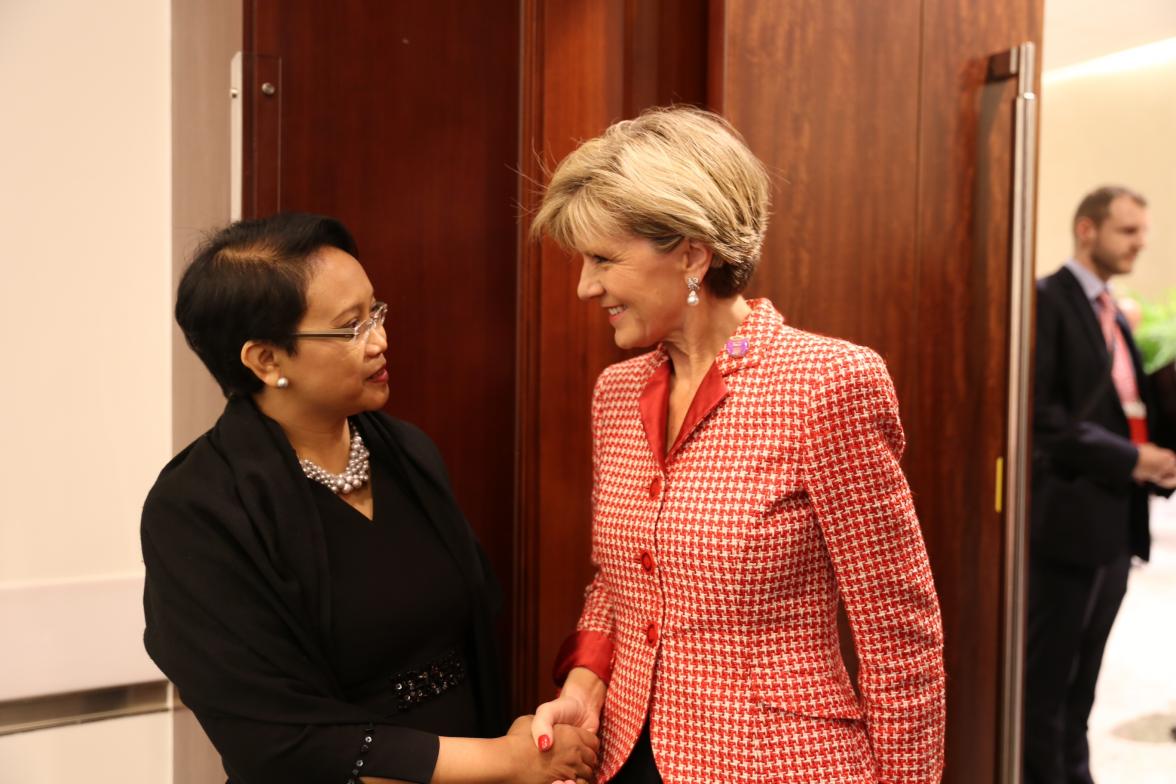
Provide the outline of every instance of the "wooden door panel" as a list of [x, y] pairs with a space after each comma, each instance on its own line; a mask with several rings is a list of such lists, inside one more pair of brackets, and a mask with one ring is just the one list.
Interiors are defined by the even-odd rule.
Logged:
[[678, 101], [706, 103], [728, 115], [772, 171], [775, 215], [751, 294], [770, 297], [793, 325], [870, 345], [886, 357], [900, 395], [909, 448], [905, 459], [937, 579], [947, 632], [949, 707], [947, 782], [994, 781], [998, 698], [1001, 522], [994, 509], [996, 456], [1002, 453], [1005, 424], [1009, 90], [983, 86], [986, 55], [1024, 40], [1040, 40], [1041, 0], [863, 3], [846, 0], [524, 0], [519, 4], [441, 0], [429, 4], [369, 1], [330, 6], [305, 0], [251, 0], [246, 7], [246, 51], [278, 64], [278, 93], [256, 125], [276, 133], [275, 145], [259, 137], [249, 157], [271, 156], [270, 181], [253, 181], [254, 210], [307, 209], [338, 215], [353, 228], [378, 291], [391, 303], [389, 361], [394, 380], [391, 411], [423, 426], [438, 442], [452, 470], [456, 490], [504, 583], [510, 581], [515, 624], [509, 638], [516, 710], [552, 693], [547, 671], [559, 642], [574, 624], [589, 575], [590, 393], [599, 369], [621, 358], [602, 313], [574, 300], [579, 264], [550, 244], [532, 244], [525, 234], [545, 173], [580, 141], [649, 105]]
[[912, 0], [882, 4], [793, 0], [765, 3], [748, 0], [726, 0], [724, 7], [722, 49], [711, 55], [725, 72], [720, 109], [742, 133], [772, 174], [774, 207], [765, 248], [749, 293], [769, 297], [792, 325], [871, 346], [887, 359], [903, 400], [912, 383], [914, 336], [909, 307], [915, 292], [918, 96], [919, 63], [910, 53], [919, 51], [920, 5]]
[[707, 5], [698, 0], [524, 0], [523, 70], [522, 230], [519, 276], [519, 439], [516, 615], [519, 619], [513, 646], [516, 708], [526, 711], [555, 692], [549, 673], [561, 640], [574, 629], [589, 579], [591, 466], [590, 405], [594, 382], [602, 368], [627, 356], [613, 344], [611, 329], [601, 309], [575, 299], [580, 263], [549, 242], [533, 243], [524, 235], [530, 223], [525, 218], [536, 210], [545, 173], [584, 140], [598, 134], [615, 121], [635, 115], [648, 106], [674, 102], [704, 103], [706, 82]]
[[[553, 689], [549, 674], [561, 638], [573, 629], [591, 573], [587, 558], [590, 548], [590, 492], [591, 488], [589, 412], [592, 385], [599, 370], [621, 357], [603, 330], [604, 320], [574, 299], [579, 263], [549, 242], [535, 244], [525, 235], [529, 221], [521, 221], [520, 253], [518, 532], [516, 558], [516, 633], [513, 643], [514, 703], [522, 711], [551, 696]], [[524, 1], [524, 114], [522, 166], [526, 186], [521, 194], [524, 216], [536, 211], [546, 171], [573, 149], [578, 140], [596, 135], [623, 113], [624, 2], [564, 2]]]
[[848, 2], [715, 0], [715, 15], [724, 25], [712, 63], [712, 94], [721, 95], [721, 107], [776, 176], [775, 215], [753, 291], [771, 297], [793, 325], [872, 346], [886, 358], [899, 393], [909, 446], [903, 463], [911, 483], [933, 566], [945, 622], [948, 691], [947, 782], [989, 782], [997, 779], [1003, 546], [1002, 519], [995, 506], [996, 458], [1004, 452], [1006, 416], [1011, 87], [984, 88], [988, 55], [1026, 39], [1040, 41], [1040, 0], [985, 4], [908, 0], [882, 5]]
[[1013, 130], [1011, 111], [1015, 90], [1011, 83], [987, 86], [988, 57], [1024, 41], [1041, 42], [1041, 0], [984, 4], [959, 1], [926, 4], [921, 76], [923, 101], [920, 134], [918, 357], [918, 379], [914, 400], [919, 415], [907, 423], [911, 444], [907, 466], [912, 485], [922, 490], [918, 501], [944, 615], [948, 677], [947, 782], [990, 782], [998, 780], [1001, 696], [1004, 535], [1004, 519], [996, 505], [996, 460], [1005, 454], [1007, 416], [1010, 213]]
[[367, 1], [329, 4], [307, 0], [253, 0], [247, 6], [246, 43], [248, 52], [281, 59], [280, 132], [276, 150], [262, 149], [278, 158], [280, 209], [320, 212], [341, 218], [353, 231], [377, 294], [390, 303], [387, 325], [392, 395], [387, 410], [422, 427], [436, 441], [447, 462], [458, 499], [486, 548], [505, 590], [509, 584], [512, 560], [515, 361], [518, 110], [518, 8], [513, 4], [434, 0], [428, 3]]
[[[747, 0], [716, 3], [724, 34], [713, 41], [712, 62], [722, 64], [721, 104], [717, 106], [739, 129], [772, 174], [774, 207], [763, 256], [748, 294], [769, 297], [791, 325], [872, 347], [886, 359], [902, 405], [904, 421], [909, 421], [915, 378], [916, 334], [909, 305], [916, 300], [916, 201], [918, 189], [918, 61], [908, 54], [917, 50], [921, 34], [920, 3], [916, 0], [887, 4], [820, 3], [807, 0], [768, 4]], [[843, 657], [856, 681], [857, 661], [844, 611], [839, 612]]]

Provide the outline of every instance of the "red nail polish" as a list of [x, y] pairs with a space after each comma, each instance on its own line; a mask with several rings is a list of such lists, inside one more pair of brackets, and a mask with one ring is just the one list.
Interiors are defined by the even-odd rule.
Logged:
[[551, 748], [552, 744], [551, 738], [545, 734], [538, 737], [538, 746], [541, 752], [546, 752]]

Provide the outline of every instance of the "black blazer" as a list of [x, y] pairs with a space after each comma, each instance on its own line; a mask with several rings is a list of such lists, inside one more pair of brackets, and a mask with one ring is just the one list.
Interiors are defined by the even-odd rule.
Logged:
[[[1131, 477], [1139, 452], [1129, 437], [1128, 423], [1110, 375], [1110, 358], [1098, 320], [1077, 278], [1065, 267], [1037, 282], [1036, 363], [1033, 438], [1033, 472], [1031, 490], [1031, 557], [1098, 566], [1128, 553], [1147, 559], [1149, 552], [1148, 493], [1157, 489], [1139, 486]], [[1149, 431], [1154, 434], [1158, 428], [1148, 379], [1126, 322], [1119, 314], [1118, 323], [1131, 354], [1142, 401], [1148, 406]]]
[[[233, 784], [265, 784], [298, 781], [346, 782], [360, 774], [427, 782], [437, 757], [438, 737], [396, 723], [348, 700], [330, 667], [330, 583], [321, 520], [292, 448], [277, 423], [262, 414], [249, 398], [232, 398], [214, 427], [166, 465], [144, 504], [141, 532], [146, 578], [144, 601], [147, 651], [180, 692], [220, 752]], [[404, 474], [463, 574], [474, 611], [469, 655], [483, 735], [499, 735], [504, 728], [491, 616], [498, 603], [498, 590], [480, 548], [453, 497], [440, 453], [420, 429], [376, 412], [358, 415], [373, 458]], [[413, 601], [411, 596], [386, 596], [385, 601]]]

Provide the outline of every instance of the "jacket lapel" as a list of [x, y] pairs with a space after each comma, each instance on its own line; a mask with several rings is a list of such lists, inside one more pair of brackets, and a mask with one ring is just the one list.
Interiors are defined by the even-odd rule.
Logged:
[[671, 363], [667, 359], [655, 369], [647, 381], [639, 397], [639, 407], [642, 424], [652, 453], [660, 466], [664, 468], [666, 457], [666, 435], [668, 412], [668, 401]]
[[1091, 342], [1092, 347], [1105, 361], [1110, 358], [1104, 336], [1089, 300], [1077, 278], [1067, 269], [1063, 268], [1056, 273], [1056, 279], [1061, 287], [1065, 298], [1075, 316], [1083, 326], [1083, 330]]
[[671, 363], [667, 359], [653, 370], [639, 397], [639, 407], [641, 420], [652, 454], [663, 469], [672, 456], [679, 450], [697, 427], [727, 396], [728, 391], [719, 363], [712, 364], [692, 399], [673, 444], [667, 449], [666, 439], [668, 419], [668, 401], [671, 378]]
[[663, 346], [651, 353], [649, 363], [642, 372], [650, 372], [639, 397], [639, 414], [652, 453], [662, 469], [686, 443], [694, 432], [729, 395], [731, 390], [726, 379], [744, 369], [754, 367], [759, 363], [762, 345], [770, 341], [783, 324], [783, 318], [777, 313], [769, 300], [763, 298], [750, 301], [751, 311], [727, 343], [727, 347], [718, 354], [695, 393], [673, 444], [666, 446], [669, 390], [672, 370], [668, 355]]
[[727, 396], [728, 390], [717, 360], [709, 369], [696, 391], [674, 442], [667, 453], [666, 457], [667, 461], [678, 451], [694, 431]]

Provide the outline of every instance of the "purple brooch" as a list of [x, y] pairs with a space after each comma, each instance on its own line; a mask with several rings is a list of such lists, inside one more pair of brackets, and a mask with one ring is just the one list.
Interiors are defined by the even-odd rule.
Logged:
[[726, 342], [726, 351], [729, 356], [737, 358], [742, 357], [749, 351], [749, 341], [745, 337], [744, 339], [731, 339]]

